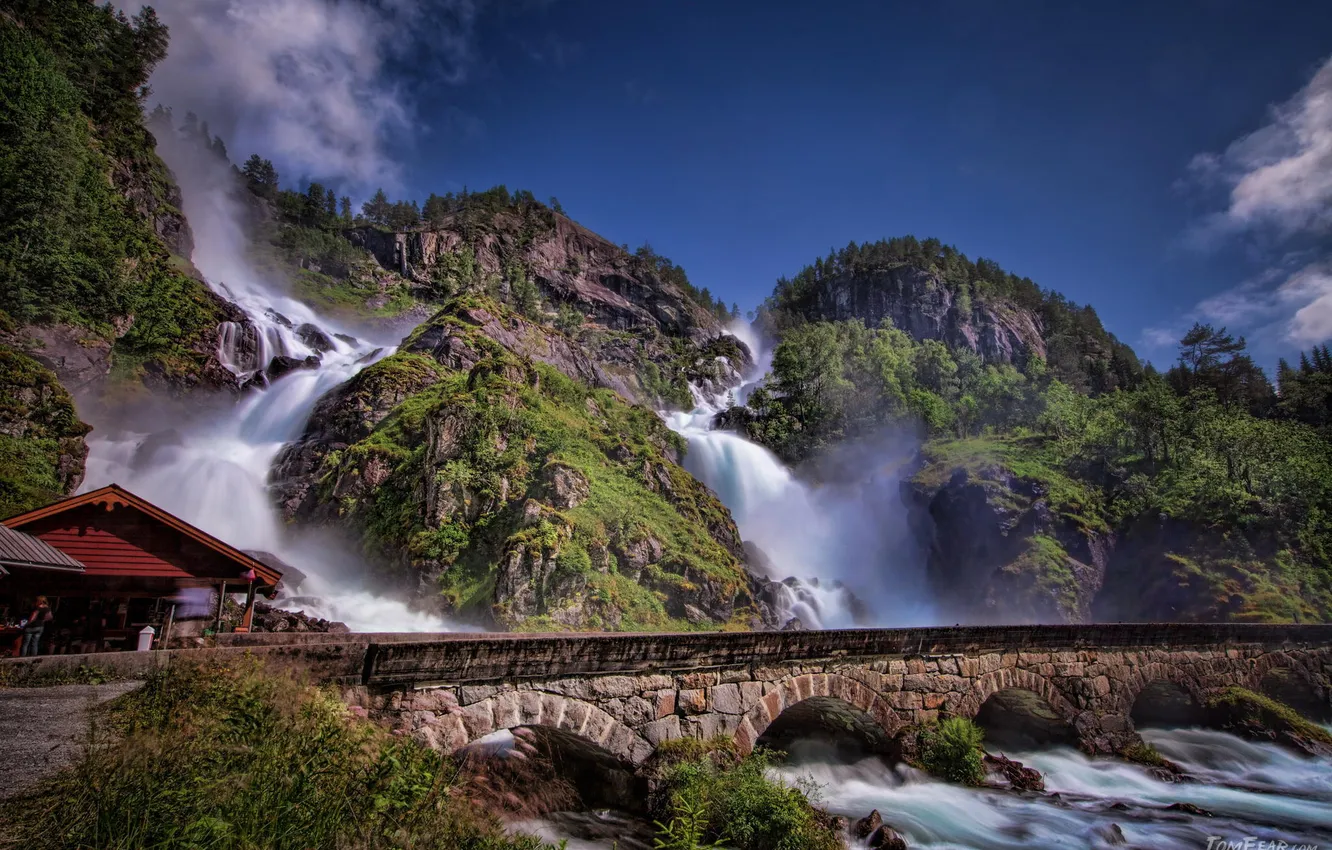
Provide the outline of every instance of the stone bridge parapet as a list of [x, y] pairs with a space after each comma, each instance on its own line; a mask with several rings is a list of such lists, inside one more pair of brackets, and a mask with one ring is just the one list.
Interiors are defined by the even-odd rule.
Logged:
[[1270, 670], [1284, 670], [1326, 707], [1331, 693], [1332, 626], [1279, 626], [1228, 624], [1119, 624], [1088, 626], [969, 627], [805, 632], [523, 636], [477, 635], [367, 643], [360, 685], [347, 689], [347, 698], [440, 750], [453, 751], [498, 730], [534, 727], [562, 730], [635, 765], [644, 761], [662, 741], [734, 734], [742, 749], [751, 749], [777, 719], [794, 706], [841, 707], [890, 738], [904, 728], [949, 716], [975, 717], [992, 695], [1016, 689], [1040, 696], [1088, 752], [1112, 753], [1137, 739], [1130, 713], [1139, 694], [1149, 683], [1166, 682], [1195, 697], [1230, 684], [1257, 690]]

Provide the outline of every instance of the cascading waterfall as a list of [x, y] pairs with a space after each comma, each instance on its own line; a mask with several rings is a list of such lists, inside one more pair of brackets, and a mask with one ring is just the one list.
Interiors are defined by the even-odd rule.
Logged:
[[[714, 429], [714, 419], [731, 398], [709, 398], [693, 387], [695, 406], [691, 412], [663, 412], [667, 425], [689, 441], [684, 467], [715, 491], [732, 514], [744, 540], [756, 544], [771, 561], [771, 578], [785, 582], [783, 615], [797, 618], [808, 628], [832, 628], [877, 625], [914, 625], [932, 621], [922, 576], [914, 574], [895, 548], [883, 514], [901, 514], [894, 476], [885, 475], [848, 493], [828, 488], [816, 491], [797, 479], [772, 452], [734, 433]], [[739, 321], [727, 329], [751, 350], [756, 366], [730, 395], [741, 405], [764, 379], [773, 356], [748, 324]]]
[[296, 331], [307, 326], [318, 329], [326, 342], [318, 368], [296, 370], [265, 386], [260, 381], [247, 388], [241, 401], [223, 415], [155, 430], [132, 427], [116, 430], [100, 427], [91, 436], [85, 490], [116, 482], [236, 547], [271, 552], [307, 574], [293, 603], [320, 617], [344, 622], [355, 630], [442, 631], [446, 625], [439, 618], [412, 611], [402, 602], [378, 596], [363, 586], [366, 569], [338, 547], [320, 543], [316, 537], [293, 538], [278, 517], [265, 482], [273, 461], [283, 444], [299, 436], [318, 398], [391, 350], [355, 339], [302, 303], [277, 290], [246, 261], [247, 240], [241, 228], [242, 212], [233, 196], [234, 178], [226, 167], [187, 141], [169, 137], [159, 140], [159, 151], [180, 179], [185, 212], [197, 241], [192, 260], [215, 290], [245, 311], [245, 323], [227, 322], [220, 327], [218, 358], [243, 384], [280, 356], [303, 358], [318, 354]]

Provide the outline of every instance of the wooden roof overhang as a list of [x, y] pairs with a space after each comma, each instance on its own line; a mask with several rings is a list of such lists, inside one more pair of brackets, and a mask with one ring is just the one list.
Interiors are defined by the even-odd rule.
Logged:
[[281, 572], [114, 484], [3, 520], [8, 529], [20, 529], [84, 566], [85, 586], [109, 591], [137, 591], [134, 596], [186, 586], [208, 586], [224, 582], [238, 586], [252, 584], [257, 591], [272, 591], [283, 576]]

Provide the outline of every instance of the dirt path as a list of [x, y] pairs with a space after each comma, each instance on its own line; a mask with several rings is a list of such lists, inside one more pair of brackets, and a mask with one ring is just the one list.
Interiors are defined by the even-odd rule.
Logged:
[[60, 769], [77, 757], [81, 743], [87, 731], [88, 712], [92, 707], [139, 687], [141, 682], [130, 681], [98, 685], [68, 685], [45, 687], [0, 689], [0, 797], [10, 796], [27, 789], [43, 777]]

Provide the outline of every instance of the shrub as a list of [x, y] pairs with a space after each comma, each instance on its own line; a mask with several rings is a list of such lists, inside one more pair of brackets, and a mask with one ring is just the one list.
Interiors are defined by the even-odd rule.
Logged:
[[667, 850], [691, 850], [715, 846], [708, 841], [743, 850], [834, 850], [841, 846], [839, 837], [809, 797], [817, 791], [812, 785], [790, 786], [768, 774], [774, 755], [760, 750], [731, 764], [720, 765], [708, 754], [664, 768], [664, 808], [658, 823], [657, 847]]
[[921, 749], [921, 763], [928, 772], [942, 779], [968, 785], [980, 785], [984, 779], [983, 756], [981, 745], [983, 738], [983, 730], [968, 718], [948, 718], [924, 732]]
[[397, 849], [448, 847], [463, 850], [551, 850], [536, 838], [505, 838], [496, 822], [452, 792], [452, 762], [411, 740], [396, 738], [369, 722], [355, 719], [334, 695], [246, 660], [235, 667], [176, 665], [151, 677], [141, 690], [119, 700], [92, 734], [84, 757], [27, 797], [9, 802], [2, 818], [14, 832], [15, 845], [51, 848], [105, 848], [178, 847], [295, 850], [315, 848]]

